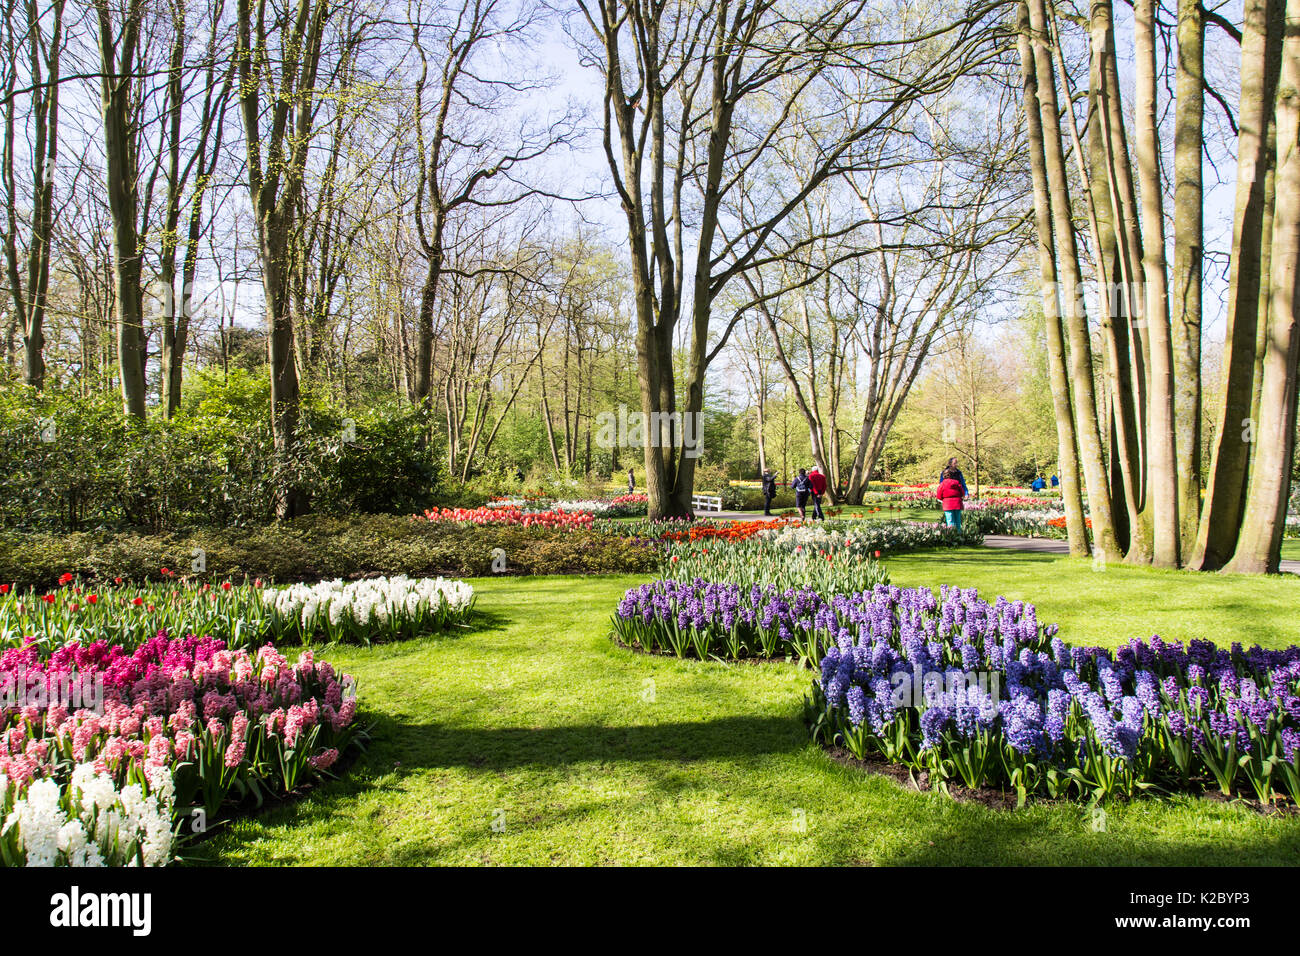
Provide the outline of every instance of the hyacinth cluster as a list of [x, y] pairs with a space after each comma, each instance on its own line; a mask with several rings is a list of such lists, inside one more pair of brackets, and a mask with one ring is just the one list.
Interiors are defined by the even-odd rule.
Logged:
[[877, 594], [889, 590], [885, 585], [860, 593], [824, 597], [815, 589], [717, 583], [665, 579], [627, 590], [613, 617], [613, 630], [622, 643], [649, 651], [702, 659], [791, 658], [816, 666], [825, 650], [869, 619]]
[[474, 589], [465, 582], [441, 578], [419, 579], [395, 576], [347, 582], [338, 579], [310, 585], [302, 584], [263, 591], [263, 601], [276, 620], [277, 636], [300, 639], [304, 644], [319, 635], [329, 640], [368, 644], [376, 640], [402, 640], [464, 624], [473, 612]]
[[[185, 818], [199, 806], [211, 822], [227, 807], [295, 791], [306, 782], [322, 776], [360, 737], [353, 680], [305, 650], [294, 664], [268, 644], [254, 652], [231, 648], [213, 638], [170, 639], [162, 633], [131, 652], [103, 643], [64, 646], [47, 655], [34, 643], [0, 652], [0, 687], [6, 688], [0, 712], [0, 771], [11, 790], [8, 799], [21, 799], [42, 780], [67, 789], [76, 766], [86, 764], [120, 788], [134, 783], [146, 788], [161, 769], [171, 772], [178, 818]], [[68, 685], [83, 689], [69, 697]]]
[[20, 795], [20, 787], [0, 773], [0, 865], [9, 866], [53, 867], [164, 866], [174, 859], [173, 838], [174, 791], [171, 772], [161, 767], [148, 767], [147, 784], [130, 783], [119, 790], [113, 778], [87, 762], [73, 767], [68, 785], [61, 787], [53, 778], [34, 780]]
[[880, 588], [868, 611], [870, 621], [840, 632], [823, 657], [806, 714], [815, 740], [844, 746], [859, 758], [881, 758], [929, 773], [939, 784], [958, 781], [970, 787], [1008, 787], [1020, 794], [1103, 799], [1151, 790], [1196, 791], [1212, 785], [1225, 794], [1246, 793], [1268, 803], [1281, 793], [1300, 799], [1300, 646], [1274, 651], [1258, 647], [1221, 649], [1208, 641], [1181, 643], [1133, 640], [1115, 650], [1067, 645], [1054, 626], [1039, 625], [1033, 606], [1000, 598], [990, 605], [972, 590], [944, 587], [938, 600], [929, 589]]

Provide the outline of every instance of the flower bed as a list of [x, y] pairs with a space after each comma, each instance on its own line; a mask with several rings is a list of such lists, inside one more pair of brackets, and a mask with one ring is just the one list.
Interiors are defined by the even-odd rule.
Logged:
[[617, 496], [610, 501], [608, 515], [625, 517], [642, 516], [647, 514], [649, 501], [648, 496], [640, 493], [631, 493]]
[[118, 790], [111, 776], [96, 771], [94, 764], [82, 763], [73, 768], [68, 786], [62, 787], [52, 779], [35, 780], [24, 790], [0, 773], [0, 865], [53, 867], [166, 866], [174, 857], [173, 825], [174, 791], [170, 772], [160, 767], [149, 767], [148, 784], [131, 783]]
[[680, 542], [667, 545], [660, 567], [660, 576], [680, 581], [706, 580], [724, 582], [744, 587], [813, 589], [824, 594], [844, 594], [865, 590], [888, 581], [888, 574], [878, 561], [879, 551], [873, 552], [852, 539], [841, 536], [839, 542], [823, 541], [818, 545], [788, 547], [759, 537], [737, 542]]
[[464, 523], [481, 525], [496, 524], [569, 530], [590, 528], [594, 519], [591, 511], [577, 510], [569, 511], [558, 509], [542, 511], [532, 511], [511, 505], [498, 507], [427, 509], [423, 514], [414, 516], [416, 520], [455, 524]]
[[337, 580], [310, 585], [300, 584], [264, 592], [263, 603], [272, 613], [276, 638], [295, 637], [304, 644], [321, 634], [329, 640], [369, 644], [374, 640], [404, 640], [464, 625], [473, 611], [474, 589], [464, 582], [440, 578], [411, 580], [402, 575], [390, 578], [367, 579], [348, 583]]
[[667, 530], [661, 536], [663, 541], [702, 541], [716, 539], [735, 542], [750, 538], [762, 531], [784, 527], [790, 524], [790, 519], [781, 519], [767, 520], [734, 520], [722, 522], [708, 521], [696, 521], [679, 530]]
[[473, 592], [467, 584], [440, 578], [414, 580], [399, 576], [345, 583], [340, 580], [278, 589], [252, 584], [175, 582], [159, 585], [132, 586], [119, 579], [106, 588], [85, 587], [65, 573], [55, 591], [18, 591], [0, 584], [0, 648], [32, 641], [49, 650], [73, 641], [85, 645], [102, 642], [131, 650], [161, 632], [221, 636], [230, 649], [288, 640], [304, 643], [320, 638], [369, 644], [373, 640], [399, 640], [463, 624], [472, 612]]
[[[353, 681], [304, 650], [295, 665], [269, 645], [255, 652], [228, 649], [222, 641], [210, 638], [171, 639], [161, 633], [132, 652], [104, 643], [68, 645], [47, 653], [33, 643], [0, 653], [0, 684], [8, 702], [0, 711], [0, 773], [7, 806], [25, 800], [41, 820], [53, 820], [47, 780], [57, 785], [69, 813], [78, 798], [68, 788], [86, 790], [86, 770], [76, 777], [78, 765], [88, 764], [129, 802], [130, 787], [164, 792], [158, 771], [170, 771], [174, 823], [195, 822], [197, 809], [206, 828], [227, 809], [292, 793], [311, 781], [326, 777], [338, 758], [365, 735], [355, 720], [356, 701]], [[26, 852], [44, 845], [25, 829]]]
[[664, 518], [652, 520], [644, 518], [631, 521], [613, 521], [606, 519], [597, 519], [592, 528], [605, 535], [649, 541], [658, 540], [670, 533], [684, 532], [696, 523], [692, 518]]
[[812, 589], [788, 589], [695, 581], [658, 580], [626, 591], [613, 617], [613, 632], [622, 643], [654, 653], [669, 653], [681, 657], [738, 659], [797, 657], [802, 664], [817, 664], [825, 647], [833, 645], [837, 635], [853, 623], [872, 593], [824, 598]]
[[960, 531], [935, 522], [900, 520], [879, 521], [832, 521], [761, 530], [759, 537], [783, 548], [810, 547], [821, 550], [836, 549], [848, 542], [852, 549], [864, 553], [902, 553], [921, 549], [981, 545], [982, 533], [975, 527], [963, 527]]
[[971, 590], [943, 587], [938, 602], [930, 590], [878, 589], [853, 629], [842, 629], [824, 655], [806, 710], [812, 737], [824, 745], [842, 745], [858, 759], [879, 758], [929, 775], [939, 786], [996, 787], [1015, 791], [1022, 802], [1030, 794], [1100, 800], [1152, 791], [1200, 791], [1208, 784], [1226, 794], [1247, 792], [1268, 803], [1281, 791], [1300, 799], [1300, 646], [1273, 652], [1259, 648], [1222, 650], [1207, 641], [1176, 643], [1134, 640], [1116, 650], [1070, 647], [1050, 627], [1039, 626], [1032, 606], [1000, 598], [990, 606]]

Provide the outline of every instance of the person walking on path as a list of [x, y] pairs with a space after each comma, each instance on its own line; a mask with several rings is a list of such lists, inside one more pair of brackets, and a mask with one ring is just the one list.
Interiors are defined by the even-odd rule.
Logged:
[[628, 494], [630, 495], [634, 493], [635, 489], [635, 481], [633, 469], [629, 468], [627, 473], [628, 479]]
[[969, 491], [963, 475], [958, 465], [958, 459], [955, 457], [951, 457], [941, 472], [939, 480], [942, 482], [947, 472], [951, 470], [954, 474], [961, 487], [963, 497], [969, 496]]
[[1031, 490], [1035, 492], [1040, 492], [1044, 490], [1046, 486], [1046, 481], [1040, 473], [1033, 481], [1031, 485]]
[[773, 499], [777, 496], [777, 482], [775, 477], [770, 469], [764, 469], [761, 480], [762, 484], [762, 493], [764, 500], [764, 515], [768, 516], [772, 515], [771, 507]]
[[812, 491], [812, 483], [805, 469], [801, 468], [798, 474], [792, 482], [791, 486], [795, 492], [796, 505], [800, 513], [801, 520], [806, 520], [806, 506], [808, 498]]
[[958, 478], [956, 469], [949, 467], [943, 473], [935, 496], [940, 500], [943, 511], [944, 523], [948, 526], [960, 531], [962, 524], [962, 519], [964, 488]]
[[812, 486], [813, 504], [813, 514], [814, 520], [826, 520], [821, 505], [821, 500], [827, 489], [827, 480], [817, 466], [813, 466], [808, 476], [810, 482]]

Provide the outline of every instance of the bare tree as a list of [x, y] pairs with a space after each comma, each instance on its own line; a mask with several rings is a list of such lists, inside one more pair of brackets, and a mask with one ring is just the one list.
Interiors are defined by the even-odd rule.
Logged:
[[[256, 230], [266, 308], [274, 442], [277, 453], [285, 457], [295, 448], [299, 421], [299, 379], [294, 353], [294, 320], [292, 308], [291, 249], [308, 150], [316, 130], [316, 115], [322, 91], [317, 87], [329, 20], [336, 10], [329, 0], [298, 0], [283, 9], [269, 5], [267, 0], [237, 0], [236, 55], [239, 79], [239, 98], [247, 158], [246, 175]], [[276, 514], [281, 518], [294, 516], [305, 507], [300, 490], [284, 482], [277, 490]]]
[[[605, 79], [603, 146], [625, 217], [637, 324], [638, 375], [643, 412], [666, 428], [647, 428], [644, 453], [652, 517], [690, 514], [696, 450], [681, 448], [681, 417], [702, 415], [706, 372], [740, 318], [735, 315], [715, 341], [711, 324], [714, 302], [733, 280], [771, 257], [767, 243], [778, 228], [826, 181], [862, 167], [871, 139], [887, 132], [920, 98], [942, 92], [993, 54], [986, 17], [991, 9], [975, 3], [931, 29], [886, 16], [866, 17], [862, 0], [838, 0], [815, 7], [788, 7], [772, 0], [739, 3], [687, 0], [579, 0], [579, 9], [595, 43], [585, 44], [585, 55]], [[830, 123], [813, 164], [786, 190], [763, 205], [747, 177], [756, 163], [790, 136], [799, 119], [795, 106], [813, 95], [865, 104], [861, 113], [845, 112], [848, 122]], [[672, 356], [677, 325], [684, 315], [690, 318], [683, 397], [679, 403]], [[748, 189], [754, 214], [748, 223], [729, 229], [724, 210], [736, 207], [735, 192]], [[851, 97], [844, 92], [855, 83], [861, 86]]]
[[[428, 401], [433, 388], [434, 314], [440, 281], [447, 267], [449, 232], [455, 217], [472, 211], [484, 232], [493, 229], [513, 208], [546, 192], [539, 185], [526, 183], [519, 177], [528, 165], [571, 139], [574, 117], [568, 114], [511, 127], [501, 115], [523, 95], [542, 90], [549, 81], [524, 79], [515, 65], [497, 73], [480, 62], [505, 46], [522, 58], [545, 9], [534, 2], [511, 7], [500, 0], [460, 0], [447, 9], [451, 22], [432, 28], [422, 22], [423, 6], [418, 4], [411, 15], [412, 45], [421, 66], [415, 94], [415, 127], [420, 178], [415, 200], [415, 219], [426, 266], [416, 331], [414, 392], [417, 400]], [[430, 64], [428, 34], [433, 32], [444, 51], [441, 61]]]
[[[45, 380], [44, 333], [54, 222], [54, 169], [59, 145], [59, 93], [61, 81], [61, 56], [66, 43], [63, 21], [65, 0], [54, 0], [44, 16], [34, 0], [27, 0], [20, 7], [15, 2], [6, 3], [4, 24], [3, 107], [4, 139], [0, 157], [7, 209], [4, 224], [4, 244], [12, 322], [22, 333], [24, 382], [40, 390]], [[25, 223], [20, 221], [20, 181], [15, 159], [19, 144], [20, 117], [31, 130], [31, 165], [30, 202]], [[26, 242], [21, 239], [25, 226]]]

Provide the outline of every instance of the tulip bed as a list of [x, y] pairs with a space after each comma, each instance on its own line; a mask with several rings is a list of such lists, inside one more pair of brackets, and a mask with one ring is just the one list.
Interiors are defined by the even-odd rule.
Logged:
[[1038, 621], [1032, 605], [1000, 599], [989, 605], [972, 589], [942, 588], [938, 601], [929, 589], [882, 588], [853, 609], [852, 628], [841, 629], [822, 657], [805, 715], [815, 741], [842, 746], [859, 759], [878, 758], [927, 774], [937, 784], [1014, 789], [1022, 803], [1029, 794], [1100, 801], [1149, 791], [1172, 792], [1217, 789], [1225, 795], [1245, 792], [1267, 805], [1283, 794], [1300, 801], [1300, 647], [1219, 649], [1209, 641], [1174, 642], [1133, 640], [1113, 651], [1097, 647], [1072, 647]]
[[[73, 643], [48, 652], [32, 642], [0, 653], [0, 682], [6, 698], [0, 713], [0, 802], [6, 809], [0, 841], [6, 861], [26, 860], [76, 862], [122, 862], [123, 853], [110, 830], [86, 825], [84, 797], [91, 790], [138, 808], [148, 795], [164, 802], [172, 811], [169, 823], [188, 835], [205, 830], [228, 810], [293, 793], [314, 780], [326, 778], [341, 755], [364, 740], [365, 732], [357, 723], [354, 681], [305, 650], [294, 664], [268, 645], [252, 653], [209, 637], [170, 638], [163, 632], [130, 652], [102, 641], [87, 645]], [[164, 864], [153, 838], [127, 846], [127, 858], [144, 854]], [[82, 839], [58, 830], [70, 814], [82, 819]]]
[[183, 582], [134, 586], [117, 579], [111, 587], [93, 589], [65, 574], [54, 591], [18, 591], [0, 584], [0, 648], [32, 640], [49, 650], [72, 641], [85, 645], [101, 642], [131, 650], [160, 633], [219, 635], [229, 649], [256, 646], [267, 641], [307, 643], [316, 639], [366, 644], [379, 640], [401, 640], [466, 624], [473, 611], [473, 589], [462, 582], [442, 579], [377, 578], [348, 583], [338, 580], [279, 588], [264, 587], [259, 580], [251, 584]]
[[761, 531], [758, 536], [764, 541], [785, 549], [803, 548], [830, 551], [836, 551], [846, 547], [858, 553], [898, 554], [923, 549], [982, 545], [983, 533], [977, 528], [966, 526], [959, 530], [934, 522], [899, 520], [869, 521], [852, 521], [844, 520], [795, 525]]
[[588, 510], [526, 510], [512, 502], [502, 506], [496, 507], [428, 509], [421, 514], [413, 516], [414, 520], [438, 523], [521, 526], [565, 530], [580, 530], [590, 528], [595, 517]]
[[858, 592], [888, 581], [888, 574], [877, 559], [881, 554], [851, 537], [841, 536], [836, 540], [823, 540], [815, 544], [789, 546], [759, 537], [736, 543], [672, 543], [665, 546], [660, 565], [660, 577], [683, 581], [722, 581], [746, 588], [811, 589], [827, 594]]

